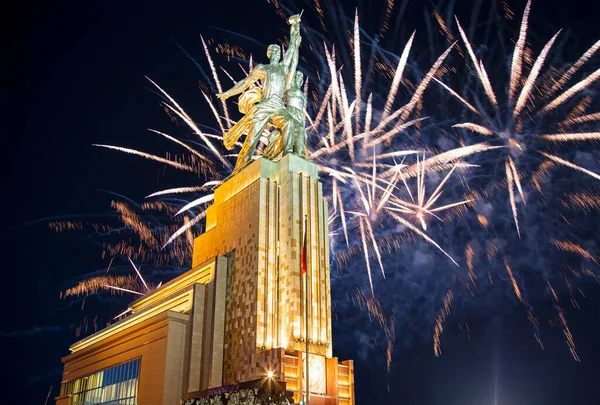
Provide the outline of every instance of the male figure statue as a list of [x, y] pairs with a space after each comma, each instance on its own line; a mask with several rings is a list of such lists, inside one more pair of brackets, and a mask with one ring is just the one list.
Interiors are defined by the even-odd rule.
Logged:
[[[225, 99], [243, 92], [256, 82], [260, 80], [262, 84], [262, 97], [258, 103], [251, 107], [244, 117], [228, 131], [237, 139], [243, 131], [249, 131], [241, 151], [238, 157], [234, 171], [241, 169], [251, 161], [257, 144], [263, 132], [270, 122], [282, 132], [289, 132], [288, 128], [284, 128], [288, 123], [286, 119], [287, 113], [283, 98], [290, 72], [294, 72], [298, 61], [298, 51], [301, 41], [299, 25], [301, 16], [297, 15], [289, 18], [290, 27], [290, 44], [283, 61], [280, 63], [281, 51], [279, 45], [270, 45], [266, 51], [271, 63], [265, 65], [261, 64], [257, 65], [248, 76], [236, 84], [226, 92], [217, 95], [220, 99]], [[230, 145], [232, 136], [226, 133], [224, 137]]]

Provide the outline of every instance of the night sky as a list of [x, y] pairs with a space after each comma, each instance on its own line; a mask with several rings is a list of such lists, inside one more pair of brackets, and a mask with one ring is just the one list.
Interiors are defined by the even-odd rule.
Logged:
[[[31, 2], [23, 0], [2, 5], [3, 115], [2, 119], [4, 203], [2, 276], [5, 320], [0, 324], [3, 375], [2, 404], [43, 404], [51, 385], [51, 398], [57, 395], [62, 374], [61, 357], [67, 354], [69, 345], [78, 339], [72, 327], [81, 316], [69, 301], [59, 299], [59, 293], [80, 276], [104, 268], [98, 248], [81, 234], [57, 233], [48, 228], [48, 218], [110, 211], [111, 191], [138, 200], [158, 188], [161, 166], [90, 146], [94, 143], [114, 144], [162, 153], [158, 138], [147, 133], [146, 128], [174, 128], [143, 76], [154, 78], [192, 112], [197, 104], [210, 119], [197, 84], [201, 74], [177, 44], [200, 60], [203, 55], [199, 34], [217, 37], [229, 29], [259, 40], [251, 50], [260, 56], [267, 43], [284, 35], [287, 28], [265, 1], [177, 1]], [[456, 317], [449, 319], [441, 358], [433, 355], [430, 326], [400, 333], [390, 374], [385, 370], [385, 343], [375, 347], [365, 327], [365, 341], [351, 337], [342, 317], [334, 321], [334, 356], [355, 359], [357, 403], [511, 405], [556, 404], [592, 405], [600, 403], [600, 287], [590, 282], [581, 287], [587, 298], [580, 300], [580, 310], [565, 307], [581, 361], [575, 363], [559, 331], [545, 339], [545, 351], [534, 340], [525, 313], [514, 299], [476, 308], [456, 309]], [[567, 27], [587, 44], [600, 38], [597, 7], [584, 0], [537, 2], [536, 15], [545, 36], [551, 27]], [[124, 306], [107, 298], [89, 304], [88, 313], [115, 314]], [[543, 315], [551, 305], [549, 296], [533, 303]], [[467, 322], [471, 330], [468, 338], [459, 327]], [[599, 245], [597, 228], [589, 234]], [[519, 19], [524, 4], [516, 1]], [[344, 286], [340, 285], [335, 293], [342, 297]], [[415, 3], [415, 18], [423, 16]], [[466, 0], [462, 15], [470, 15]], [[360, 3], [359, 12], [369, 7]], [[387, 291], [390, 300], [395, 291]], [[366, 352], [364, 346], [374, 346]]]

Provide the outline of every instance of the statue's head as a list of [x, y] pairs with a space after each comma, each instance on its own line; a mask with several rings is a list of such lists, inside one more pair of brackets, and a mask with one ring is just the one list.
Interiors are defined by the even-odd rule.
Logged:
[[268, 46], [267, 51], [267, 57], [270, 59], [271, 63], [276, 63], [280, 61], [281, 53], [281, 48], [278, 46], [280, 45], [272, 44]]
[[294, 77], [294, 82], [299, 88], [302, 86], [303, 80], [304, 77], [302, 72], [298, 71], [296, 71]]

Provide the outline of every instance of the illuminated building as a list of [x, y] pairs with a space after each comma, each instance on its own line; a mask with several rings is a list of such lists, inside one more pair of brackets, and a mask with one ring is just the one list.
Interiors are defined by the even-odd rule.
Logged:
[[[240, 396], [261, 394], [257, 387], [274, 386], [291, 392], [296, 403], [304, 400], [306, 348], [310, 351], [309, 364], [310, 405], [354, 404], [353, 361], [339, 362], [332, 354], [330, 288], [327, 204], [323, 198], [316, 165], [292, 154], [287, 154], [277, 163], [261, 157], [215, 189], [214, 202], [208, 209], [205, 232], [194, 240], [193, 269], [130, 304], [130, 316], [70, 346], [71, 354], [63, 358], [64, 374], [58, 405], [86, 403], [127, 404], [203, 404], [210, 397], [220, 396], [224, 402], [239, 403]], [[301, 273], [301, 259], [305, 242], [306, 274]]]

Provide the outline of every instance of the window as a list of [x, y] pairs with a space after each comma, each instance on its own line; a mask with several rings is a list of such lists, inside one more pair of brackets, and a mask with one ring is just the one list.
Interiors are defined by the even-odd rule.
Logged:
[[64, 383], [61, 388], [61, 395], [71, 395], [71, 405], [137, 405], [137, 392], [140, 364], [140, 358], [115, 366], [106, 369], [78, 379]]

